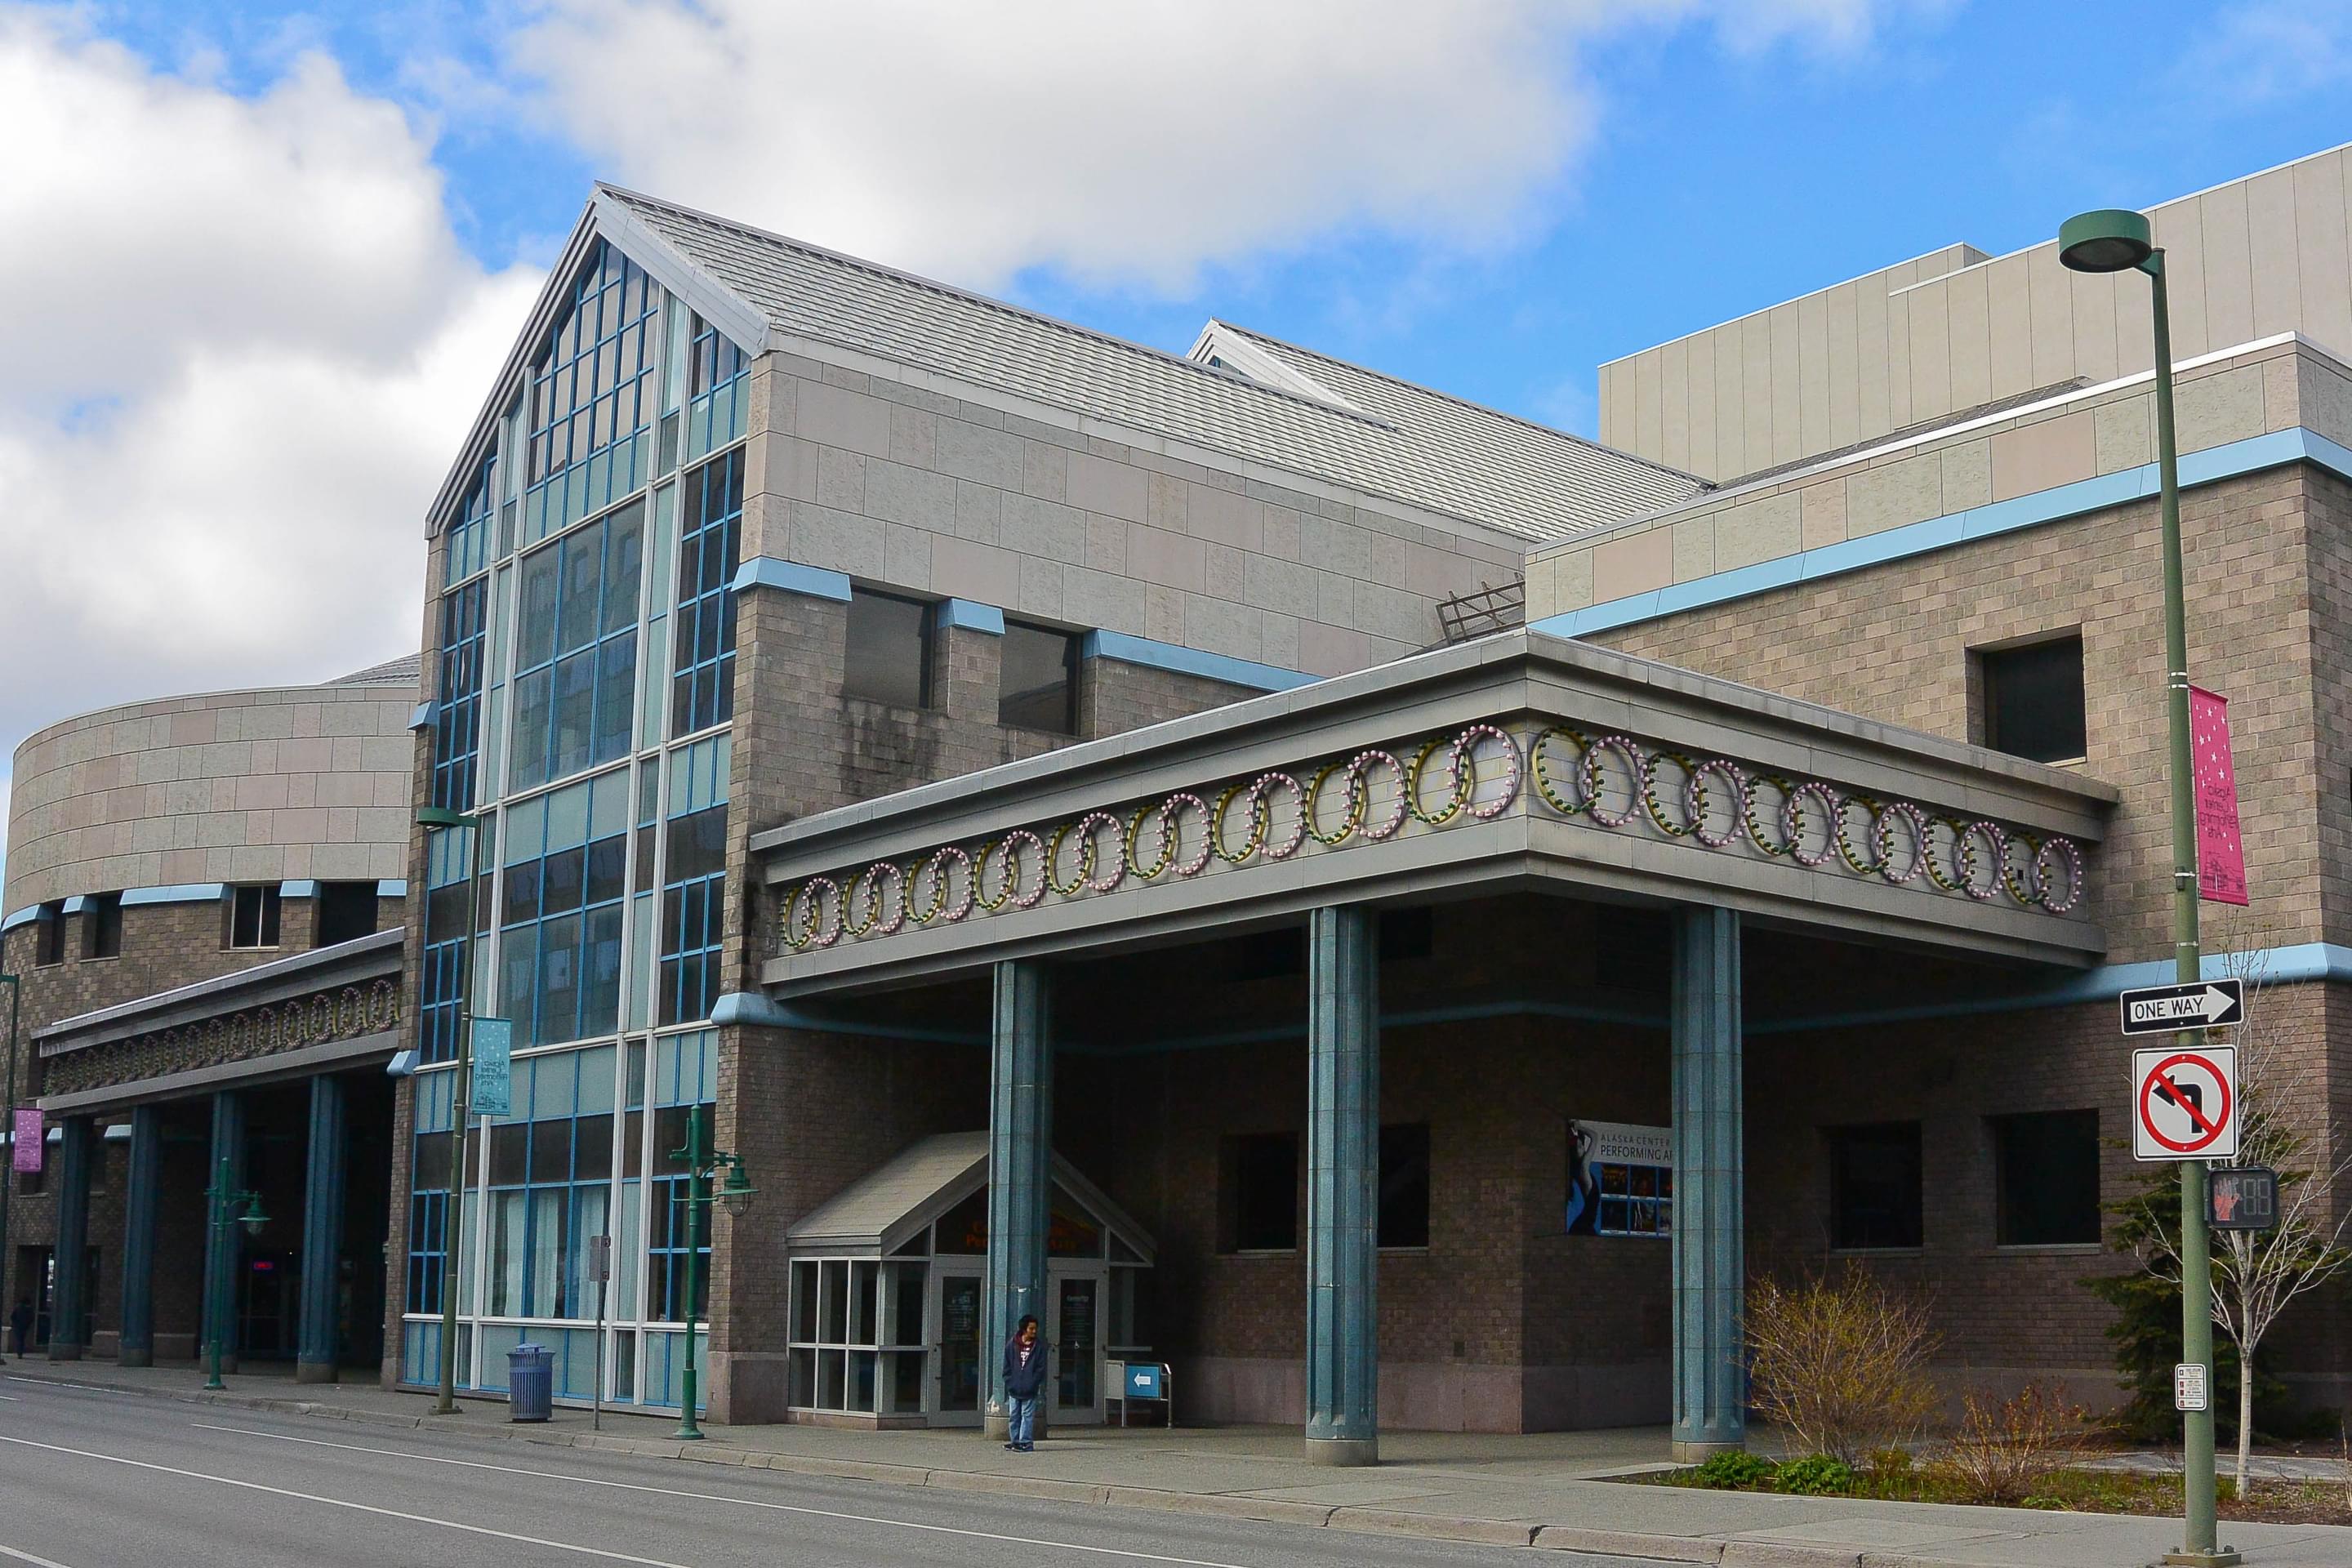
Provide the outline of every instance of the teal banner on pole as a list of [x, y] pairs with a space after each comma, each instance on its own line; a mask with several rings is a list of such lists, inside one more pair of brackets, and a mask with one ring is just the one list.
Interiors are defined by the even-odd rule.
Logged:
[[512, 1022], [506, 1018], [477, 1017], [472, 1020], [472, 1062], [469, 1110], [476, 1115], [503, 1117], [511, 1116], [511, 1062]]

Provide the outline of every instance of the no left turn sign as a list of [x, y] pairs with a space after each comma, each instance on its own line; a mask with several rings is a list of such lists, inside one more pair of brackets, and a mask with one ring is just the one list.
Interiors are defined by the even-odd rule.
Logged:
[[2188, 1051], [2166, 1047], [2134, 1051], [2134, 1153], [2140, 1161], [2225, 1160], [2236, 1157], [2239, 1140], [2234, 1047], [2201, 1046]]

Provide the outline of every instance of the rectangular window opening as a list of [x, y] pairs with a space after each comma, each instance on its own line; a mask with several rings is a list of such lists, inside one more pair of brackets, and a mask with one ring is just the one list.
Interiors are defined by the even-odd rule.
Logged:
[[47, 966], [61, 963], [65, 961], [66, 950], [63, 900], [54, 900], [39, 906], [36, 922], [36, 965]]
[[1381, 1127], [1377, 1228], [1377, 1246], [1385, 1248], [1426, 1248], [1430, 1243], [1430, 1205], [1432, 1187], [1430, 1126], [1426, 1122]]
[[2095, 1245], [2101, 1240], [2098, 1117], [2096, 1110], [1997, 1116], [1989, 1120], [1995, 1155], [1999, 1245], [2006, 1247]]
[[998, 717], [1000, 725], [1065, 734], [1076, 733], [1079, 658], [1079, 639], [1076, 635], [1008, 619], [1002, 639], [1002, 665]]
[[1299, 1134], [1294, 1131], [1228, 1136], [1221, 1145], [1221, 1252], [1295, 1250], [1298, 1247]]
[[233, 949], [267, 949], [279, 945], [281, 902], [280, 889], [276, 885], [234, 887], [229, 893], [229, 946]]
[[121, 891], [95, 894], [85, 902], [83, 919], [83, 956], [89, 958], [110, 958], [121, 956], [122, 942], [122, 910]]
[[314, 946], [326, 947], [373, 934], [378, 928], [378, 889], [374, 881], [320, 882], [316, 898]]
[[1989, 748], [2032, 761], [2053, 763], [2081, 761], [2087, 755], [2083, 644], [2078, 632], [2022, 646], [1979, 651], [1983, 742]]
[[932, 607], [921, 601], [854, 588], [849, 605], [845, 690], [847, 695], [904, 708], [919, 709], [929, 706], [931, 652]]
[[1920, 1123], [1908, 1121], [1827, 1129], [1832, 1189], [1832, 1246], [1840, 1250], [1919, 1248], [1923, 1239], [1923, 1174]]

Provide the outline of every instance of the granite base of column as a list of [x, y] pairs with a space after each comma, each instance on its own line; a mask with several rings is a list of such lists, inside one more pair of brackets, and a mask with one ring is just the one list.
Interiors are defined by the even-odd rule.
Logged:
[[79, 1362], [84, 1358], [85, 1349], [82, 1345], [63, 1343], [52, 1340], [47, 1348], [47, 1357], [52, 1362]]
[[338, 1367], [332, 1363], [310, 1362], [298, 1362], [295, 1382], [307, 1384], [331, 1384], [338, 1381]]
[[1692, 1441], [1677, 1439], [1672, 1442], [1672, 1458], [1676, 1464], [1698, 1465], [1719, 1454], [1746, 1451], [1744, 1441]]
[[125, 1348], [118, 1353], [118, 1365], [127, 1369], [148, 1368], [153, 1364], [152, 1350], [141, 1348]]
[[1379, 1464], [1377, 1438], [1357, 1439], [1319, 1439], [1311, 1437], [1304, 1440], [1304, 1457], [1308, 1463], [1319, 1466], [1340, 1468], [1370, 1467]]

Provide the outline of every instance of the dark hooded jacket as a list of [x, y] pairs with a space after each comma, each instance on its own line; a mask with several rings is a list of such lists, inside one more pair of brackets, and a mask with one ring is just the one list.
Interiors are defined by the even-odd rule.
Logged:
[[1016, 1333], [1006, 1344], [1003, 1356], [1003, 1371], [1007, 1394], [1024, 1398], [1034, 1397], [1042, 1387], [1046, 1376], [1047, 1348], [1042, 1335], [1031, 1348], [1025, 1364], [1023, 1358], [1023, 1348]]

